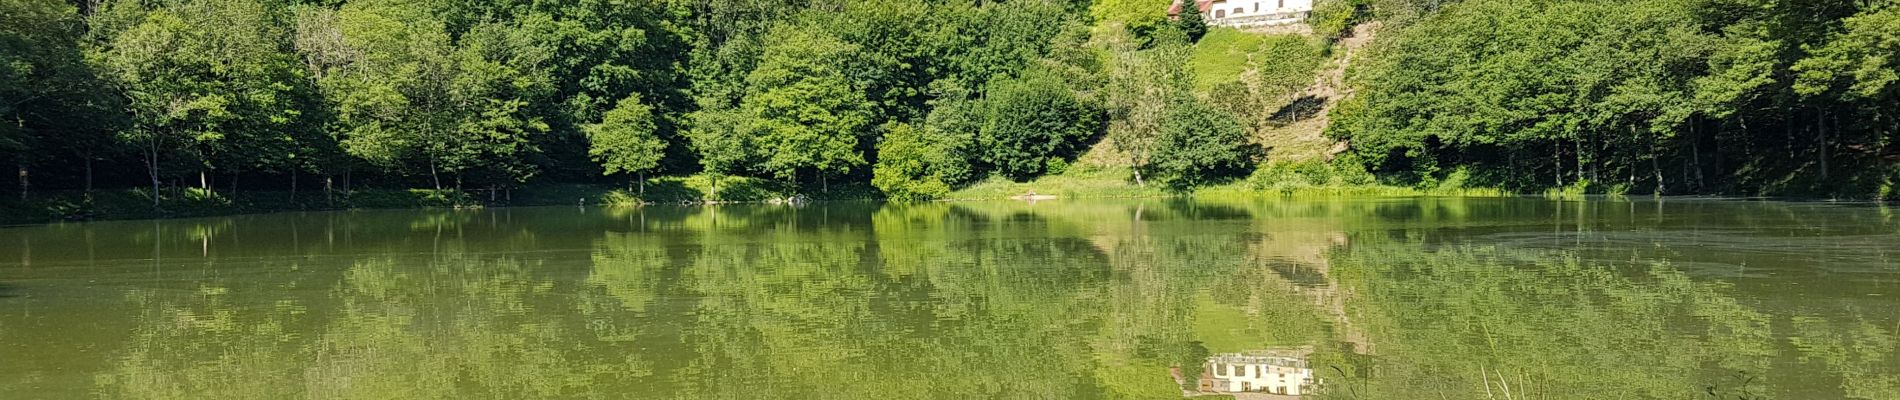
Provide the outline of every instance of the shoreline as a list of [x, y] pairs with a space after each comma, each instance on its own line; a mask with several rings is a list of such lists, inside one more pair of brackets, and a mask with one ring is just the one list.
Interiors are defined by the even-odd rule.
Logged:
[[[232, 198], [179, 196], [164, 199], [159, 208], [152, 208], [150, 198], [135, 190], [95, 191], [89, 195], [81, 192], [42, 192], [23, 202], [15, 198], [0, 202], [0, 228], [73, 222], [152, 220], [300, 212], [379, 210], [479, 209], [488, 208], [563, 206], [606, 207], [678, 206], [683, 207], [754, 204], [789, 204], [851, 202], [889, 202], [864, 190], [844, 190], [817, 195], [792, 192], [749, 192], [754, 196], [723, 200], [702, 200], [678, 197], [682, 193], [650, 193], [645, 201], [623, 188], [605, 185], [553, 184], [531, 186], [513, 190], [508, 198], [491, 201], [476, 197], [473, 191], [421, 189], [376, 189], [351, 191], [326, 198], [322, 192], [300, 194], [293, 200], [288, 191], [247, 191]], [[1846, 204], [1891, 204], [1895, 202], [1870, 199], [1846, 199], [1708, 194], [1655, 196], [1646, 195], [1515, 193], [1492, 189], [1460, 189], [1434, 190], [1377, 185], [1319, 186], [1282, 189], [1248, 189], [1229, 184], [1182, 193], [1156, 190], [1154, 186], [1049, 191], [1032, 200], [983, 191], [961, 192], [919, 203], [942, 203], [1008, 201], [1031, 203], [1057, 203], [1073, 200], [1114, 199], [1170, 199], [1187, 198], [1222, 199], [1250, 198], [1263, 199], [1494, 198], [1542, 198], [1554, 201], [1628, 201], [1644, 199], [1669, 199], [1715, 201], [1765, 201]], [[1032, 186], [1036, 183], [1015, 183], [1011, 185]]]

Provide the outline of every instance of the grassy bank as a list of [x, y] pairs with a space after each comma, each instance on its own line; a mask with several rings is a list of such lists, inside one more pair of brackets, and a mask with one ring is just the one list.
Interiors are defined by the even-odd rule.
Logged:
[[1004, 199], [1033, 191], [1040, 195], [1052, 195], [1062, 198], [1156, 197], [1179, 196], [1210, 197], [1259, 197], [1310, 198], [1343, 197], [1495, 197], [1516, 195], [1507, 191], [1490, 188], [1467, 187], [1463, 175], [1454, 173], [1450, 178], [1417, 185], [1404, 185], [1381, 182], [1368, 173], [1339, 167], [1330, 163], [1306, 162], [1302, 163], [1271, 163], [1260, 167], [1250, 176], [1211, 186], [1185, 191], [1173, 190], [1152, 182], [1141, 186], [1135, 185], [1128, 170], [1120, 168], [1074, 170], [1025, 182], [1015, 182], [1000, 178], [992, 178], [958, 190], [947, 196], [946, 200]]
[[[582, 184], [543, 184], [492, 192], [486, 190], [370, 189], [326, 194], [322, 192], [248, 191], [235, 194], [192, 189], [168, 190], [155, 208], [146, 189], [107, 190], [91, 192], [36, 192], [23, 201], [16, 198], [0, 200], [0, 224], [25, 224], [57, 221], [172, 218], [294, 211], [420, 208], [459, 208], [501, 206], [688, 204], [711, 202], [770, 202], [797, 196], [816, 201], [881, 199], [879, 192], [863, 184], [834, 185], [827, 190], [750, 177], [725, 177], [715, 186], [710, 176], [696, 175], [651, 178], [643, 189], [616, 185]], [[1031, 192], [1067, 199], [1189, 196], [1202, 197], [1274, 197], [1297, 198], [1350, 197], [1489, 196], [1511, 195], [1501, 190], [1467, 187], [1457, 177], [1415, 186], [1385, 184], [1364, 173], [1338, 168], [1326, 163], [1276, 163], [1263, 166], [1249, 177], [1186, 192], [1170, 189], [1155, 183], [1137, 186], [1126, 168], [1079, 168], [1021, 183], [996, 177], [953, 191], [944, 201], [1005, 199]]]
[[148, 189], [97, 190], [92, 192], [58, 191], [35, 192], [23, 200], [15, 196], [0, 201], [0, 224], [22, 224], [61, 221], [172, 218], [294, 211], [314, 211], [356, 209], [461, 208], [496, 206], [604, 205], [672, 204], [714, 202], [766, 202], [801, 194], [810, 200], [860, 200], [878, 198], [876, 191], [862, 184], [835, 185], [828, 189], [802, 188], [759, 178], [725, 177], [715, 186], [711, 177], [696, 175], [649, 178], [643, 195], [639, 189], [615, 185], [573, 184], [551, 184], [531, 185], [506, 191], [435, 189], [367, 189], [329, 193], [306, 191], [295, 193], [280, 191], [209, 192], [193, 188], [166, 191], [155, 208]]

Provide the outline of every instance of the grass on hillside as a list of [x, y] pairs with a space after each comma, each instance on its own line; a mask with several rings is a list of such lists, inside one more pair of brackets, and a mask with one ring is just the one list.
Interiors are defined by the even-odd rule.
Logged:
[[1062, 198], [1154, 197], [1167, 196], [1171, 194], [1155, 183], [1137, 187], [1132, 180], [1132, 176], [1126, 168], [1075, 168], [1061, 174], [1045, 176], [1026, 182], [1017, 182], [1001, 177], [993, 177], [954, 191], [943, 200], [968, 200], [1001, 199], [1025, 194], [1032, 191], [1040, 195], [1053, 195]]
[[1237, 80], [1251, 65], [1254, 56], [1260, 51], [1265, 40], [1265, 35], [1243, 32], [1232, 28], [1222, 27], [1210, 28], [1206, 35], [1195, 45], [1190, 60], [1190, 69], [1194, 77], [1194, 87], [1196, 91], [1205, 93], [1221, 83]]

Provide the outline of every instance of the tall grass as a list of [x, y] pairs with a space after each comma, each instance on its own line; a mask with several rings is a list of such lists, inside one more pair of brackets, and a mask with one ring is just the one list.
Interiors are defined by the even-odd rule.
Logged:
[[1443, 179], [1414, 185], [1400, 185], [1381, 182], [1372, 174], [1356, 167], [1327, 162], [1308, 161], [1304, 162], [1272, 162], [1262, 165], [1246, 179], [1228, 184], [1201, 189], [1195, 193], [1205, 196], [1266, 196], [1292, 198], [1389, 197], [1505, 197], [1513, 194], [1500, 189], [1468, 186], [1469, 174], [1464, 171], [1455, 171]]
[[1098, 169], [1072, 168], [1061, 174], [1046, 176], [1026, 182], [1016, 182], [1002, 177], [993, 177], [954, 191], [943, 200], [966, 200], [999, 199], [1022, 195], [1032, 191], [1040, 195], [1053, 195], [1063, 198], [1155, 197], [1172, 195], [1154, 182], [1139, 186], [1134, 183], [1131, 172], [1125, 168], [1106, 168]]

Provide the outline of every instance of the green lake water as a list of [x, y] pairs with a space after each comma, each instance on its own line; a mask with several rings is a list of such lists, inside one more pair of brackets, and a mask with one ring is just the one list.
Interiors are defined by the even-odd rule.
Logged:
[[1398, 199], [1317, 201], [1134, 200], [938, 203], [905, 206], [856, 203], [625, 209], [567, 207], [295, 213], [196, 219], [78, 223], [0, 228], [0, 399], [589, 399], [970, 399], [1175, 398], [1240, 390], [1290, 393], [1286, 396], [1242, 394], [1244, 398], [1431, 399], [1900, 399], [1900, 210], [1877, 205], [1697, 200], [1563, 202], [1538, 199]]

